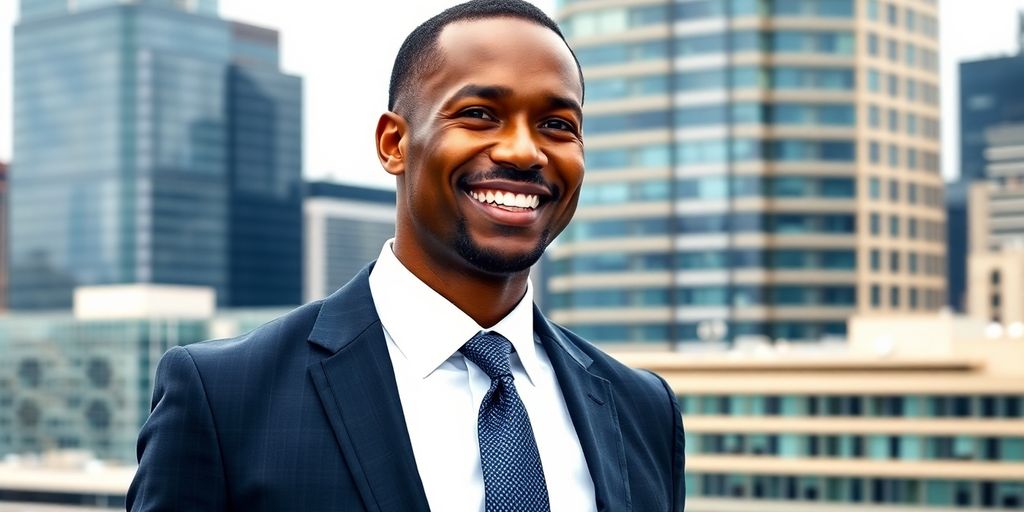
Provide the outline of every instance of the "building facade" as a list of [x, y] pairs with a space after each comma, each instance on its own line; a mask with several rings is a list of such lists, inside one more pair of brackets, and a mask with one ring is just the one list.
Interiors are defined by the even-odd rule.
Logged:
[[1019, 34], [1020, 46], [1016, 55], [962, 62], [959, 67], [960, 95], [960, 177], [968, 182], [985, 178], [986, 159], [985, 154], [987, 130], [998, 125], [1024, 122], [1024, 53], [1024, 11], [1019, 16]]
[[279, 71], [277, 32], [217, 18], [217, 0], [63, 1], [21, 0], [20, 17], [14, 31], [14, 85], [13, 160], [19, 170], [10, 181], [9, 305], [13, 309], [61, 309], [70, 307], [73, 287], [115, 283], [157, 283], [211, 286], [223, 306], [257, 306], [298, 303], [301, 299], [301, 80]]
[[325, 297], [345, 284], [370, 262], [377, 258], [385, 241], [395, 236], [395, 191], [324, 182], [309, 182], [307, 188], [304, 210], [305, 219], [304, 298], [306, 302]]
[[795, 341], [845, 335], [847, 317], [856, 312], [933, 311], [945, 304], [944, 209], [939, 163], [938, 4], [931, 0], [800, 0], [771, 2], [760, 0], [575, 0], [560, 4], [560, 22], [582, 65], [587, 82], [585, 120], [587, 180], [575, 220], [552, 252], [550, 278], [552, 318], [596, 341], [667, 343], [754, 336]]
[[8, 188], [8, 175], [9, 169], [6, 163], [0, 161], [0, 312], [5, 311], [7, 308], [7, 267], [6, 263], [8, 242], [8, 228], [7, 223], [9, 206], [8, 206], [9, 199]]
[[969, 210], [970, 236], [968, 265], [967, 310], [971, 316], [1009, 327], [1024, 321], [1024, 124], [1007, 124], [986, 130], [985, 169], [986, 179], [975, 181], [970, 187]]
[[687, 435], [687, 512], [851, 512], [864, 509], [901, 511], [1020, 510], [1024, 505], [1024, 374], [1019, 363], [1024, 357], [1024, 332], [986, 334], [985, 323], [946, 315], [895, 316], [851, 319], [849, 344], [757, 346], [715, 354], [622, 354], [621, 359], [628, 364], [654, 370], [665, 377], [680, 398]]
[[1024, 122], [1024, 75], [1024, 13], [1020, 13], [1018, 38], [1020, 45], [1017, 55], [963, 62], [959, 66], [960, 95], [959, 100], [960, 122], [960, 177], [947, 187], [947, 211], [949, 235], [947, 240], [949, 303], [954, 310], [963, 311], [966, 306], [968, 282], [968, 240], [971, 236], [972, 225], [967, 222], [967, 203], [968, 191], [974, 182], [987, 179], [986, 164], [987, 130], [1001, 125]]
[[171, 347], [208, 339], [237, 336], [287, 312], [283, 309], [271, 308], [215, 310], [212, 288], [156, 285], [110, 285], [76, 289], [75, 312], [16, 312], [0, 317], [0, 414], [0, 461], [7, 456], [27, 456], [71, 450], [87, 453], [98, 459], [129, 465], [135, 463], [138, 431], [149, 415], [155, 371], [161, 356]]

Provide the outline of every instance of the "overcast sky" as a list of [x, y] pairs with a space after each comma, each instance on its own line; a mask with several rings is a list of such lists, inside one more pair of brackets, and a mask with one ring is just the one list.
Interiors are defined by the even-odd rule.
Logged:
[[[404, 37], [419, 23], [444, 8], [459, 2], [435, 0], [328, 2], [321, 0], [220, 0], [221, 15], [226, 18], [274, 28], [281, 32], [282, 66], [285, 72], [302, 76], [305, 84], [305, 175], [310, 178], [331, 179], [368, 185], [393, 186], [393, 179], [380, 169], [373, 147], [373, 132], [378, 115], [386, 108], [388, 79], [393, 58]], [[948, 177], [957, 174], [958, 151], [957, 118], [957, 61], [1016, 52], [1017, 10], [1024, 9], [1024, 0], [941, 0], [941, 34], [944, 174]], [[11, 29], [17, 17], [17, 0], [0, 0], [0, 162], [11, 159]], [[534, 2], [551, 15], [554, 10], [554, 0]]]

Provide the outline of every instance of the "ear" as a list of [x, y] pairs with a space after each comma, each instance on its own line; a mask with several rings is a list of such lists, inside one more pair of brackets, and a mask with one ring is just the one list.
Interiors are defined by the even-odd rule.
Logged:
[[375, 141], [378, 157], [385, 171], [392, 175], [399, 176], [405, 173], [405, 157], [408, 141], [406, 136], [408, 132], [408, 124], [403, 117], [393, 112], [384, 112], [380, 117], [377, 124]]

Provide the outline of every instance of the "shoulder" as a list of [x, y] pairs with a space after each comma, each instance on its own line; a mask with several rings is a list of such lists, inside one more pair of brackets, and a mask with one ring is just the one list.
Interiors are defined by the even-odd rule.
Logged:
[[213, 364], [217, 365], [228, 363], [250, 362], [254, 359], [266, 359], [269, 363], [286, 352], [305, 347], [305, 343], [323, 305], [324, 300], [318, 300], [301, 306], [250, 331], [231, 338], [215, 339], [188, 344], [180, 347], [198, 366]]
[[577, 335], [570, 330], [554, 323], [549, 324], [567, 341], [593, 360], [591, 368], [593, 373], [600, 375], [609, 381], [614, 391], [619, 392], [641, 393], [663, 400], [666, 393], [672, 394], [665, 381], [659, 376], [648, 370], [632, 368], [622, 363], [597, 346]]

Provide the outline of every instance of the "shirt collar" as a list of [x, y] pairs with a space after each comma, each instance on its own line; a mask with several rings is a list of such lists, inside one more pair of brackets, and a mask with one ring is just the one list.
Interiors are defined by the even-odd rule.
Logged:
[[528, 279], [526, 294], [510, 313], [489, 329], [483, 328], [464, 312], [424, 283], [405, 267], [392, 252], [392, 239], [385, 243], [369, 277], [371, 294], [382, 325], [401, 353], [409, 362], [416, 375], [424, 379], [453, 355], [468, 340], [481, 331], [497, 332], [510, 340], [521, 361], [528, 378], [533, 382], [540, 371], [536, 345], [533, 334], [532, 284]]

